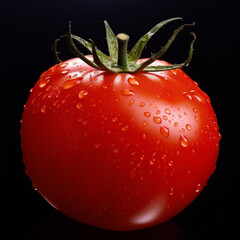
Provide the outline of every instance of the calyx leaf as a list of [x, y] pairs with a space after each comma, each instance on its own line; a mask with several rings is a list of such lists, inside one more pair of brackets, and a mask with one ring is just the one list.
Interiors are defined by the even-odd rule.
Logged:
[[[94, 43], [91, 39], [88, 41], [71, 33], [71, 23], [69, 22], [68, 32], [55, 41], [53, 45], [53, 52], [56, 62], [62, 62], [58, 55], [57, 48], [57, 43], [61, 38], [66, 38], [69, 49], [75, 56], [81, 59], [90, 66], [95, 68], [101, 70], [113, 73], [129, 72], [130, 73], [138, 72], [142, 72], [165, 71], [180, 68], [188, 66], [192, 58], [193, 52], [193, 45], [196, 39], [196, 35], [192, 33], [194, 39], [191, 42], [188, 57], [186, 61], [182, 63], [164, 66], [150, 66], [153, 62], [161, 57], [168, 49], [179, 33], [186, 27], [190, 26], [194, 26], [195, 23], [189, 24], [184, 24], [174, 31], [171, 37], [165, 45], [155, 54], [143, 63], [139, 64], [137, 62], [139, 59], [145, 46], [152, 36], [161, 28], [168, 23], [177, 20], [183, 20], [179, 17], [176, 17], [163, 21], [159, 23], [149, 30], [146, 34], [142, 36], [134, 46], [128, 54], [127, 51], [127, 45], [129, 37], [125, 34], [119, 34], [116, 36], [107, 22], [108, 21], [104, 21], [106, 33], [107, 41], [108, 48], [110, 57], [98, 50]], [[93, 54], [93, 61], [85, 57], [83, 53], [80, 52], [73, 41], [74, 40], [80, 44]]]

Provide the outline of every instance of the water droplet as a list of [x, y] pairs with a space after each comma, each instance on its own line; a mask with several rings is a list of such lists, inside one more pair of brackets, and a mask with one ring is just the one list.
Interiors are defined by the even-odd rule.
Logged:
[[222, 138], [222, 136], [220, 132], [218, 134], [219, 140], [223, 139]]
[[160, 114], [160, 112], [162, 111], [158, 110], [157, 109], [156, 114]]
[[64, 70], [60, 73], [65, 74], [69, 72], [69, 70]]
[[62, 62], [64, 63], [60, 63], [60, 67], [64, 68], [65, 67], [70, 63]]
[[143, 132], [142, 137], [145, 141], [146, 137], [146, 134], [144, 133]]
[[204, 105], [205, 103], [205, 98], [199, 93], [195, 90], [191, 90], [193, 91], [190, 91], [192, 95], [193, 98], [199, 102], [203, 103]]
[[170, 189], [169, 195], [172, 196], [174, 194], [174, 190], [175, 189], [171, 188]]
[[128, 128], [127, 124], [126, 126], [124, 126], [122, 127], [122, 131], [126, 131]]
[[162, 155], [162, 160], [165, 160], [167, 157], [167, 155], [165, 154]]
[[166, 107], [165, 112], [166, 114], [170, 115], [171, 114], [171, 110], [167, 108]]
[[132, 105], [135, 101], [133, 99], [129, 101], [128, 105]]
[[96, 149], [99, 149], [101, 144], [99, 143], [97, 143], [94, 145]]
[[149, 165], [154, 165], [156, 160], [155, 159], [151, 159], [149, 163], [151, 164]]
[[128, 89], [125, 89], [121, 91], [121, 94], [125, 96], [130, 96], [134, 95], [134, 92], [132, 90]]
[[190, 124], [186, 124], [186, 129], [190, 131], [191, 131], [192, 127]]
[[41, 107], [41, 112], [44, 113], [46, 112], [46, 105], [45, 105]]
[[81, 90], [78, 95], [79, 98], [82, 99], [87, 95], [88, 95], [88, 92], [85, 90]]
[[70, 81], [66, 81], [63, 86], [63, 89], [69, 89], [75, 86], [76, 85], [76, 81], [72, 80], [68, 80]]
[[69, 75], [68, 77], [67, 75], [66, 81], [70, 80], [71, 79], [71, 75]]
[[75, 106], [79, 109], [81, 109], [83, 105], [80, 103], [79, 103]]
[[196, 193], [200, 192], [202, 187], [201, 188], [201, 184], [198, 184], [196, 190], [195, 191]]
[[44, 80], [39, 83], [39, 87], [42, 88], [46, 86], [48, 82], [47, 80]]
[[116, 116], [115, 118], [112, 119], [113, 122], [116, 122], [117, 120]]
[[160, 131], [161, 135], [165, 137], [169, 137], [169, 129], [167, 127], [163, 126], [160, 128]]
[[151, 113], [149, 112], [144, 112], [144, 116], [146, 117], [150, 117], [151, 115]]
[[139, 83], [136, 78], [133, 77], [129, 77], [128, 80], [129, 84], [136, 86], [139, 86]]
[[188, 140], [182, 133], [180, 136], [179, 142], [180, 141], [181, 146], [185, 148], [188, 147]]
[[139, 105], [141, 107], [145, 106], [145, 103], [144, 102], [140, 102]]
[[168, 164], [171, 168], [173, 165], [173, 160], [170, 160], [168, 163]]
[[160, 117], [154, 116], [153, 119], [154, 122], [158, 124], [161, 124], [162, 120]]
[[164, 120], [168, 120], [168, 118], [165, 114], [163, 117]]
[[148, 124], [148, 122], [147, 121], [143, 121], [142, 124], [143, 126], [147, 126]]
[[50, 90], [52, 87], [50, 84], [46, 89], [46, 92]]
[[31, 101], [31, 105], [32, 103], [33, 105], [36, 100], [34, 97]]
[[187, 98], [190, 100], [192, 100], [192, 96], [186, 92], [181, 93]]
[[169, 210], [171, 208], [171, 204], [169, 203], [167, 203], [166, 208], [167, 209]]
[[196, 114], [197, 110], [196, 108], [195, 108], [193, 108], [193, 112], [195, 112]]
[[116, 152], [116, 155], [119, 151], [119, 149], [114, 149], [115, 150], [113, 150], [115, 154]]
[[178, 125], [178, 122], [175, 122], [174, 125], [176, 127], [178, 127], [179, 123]]

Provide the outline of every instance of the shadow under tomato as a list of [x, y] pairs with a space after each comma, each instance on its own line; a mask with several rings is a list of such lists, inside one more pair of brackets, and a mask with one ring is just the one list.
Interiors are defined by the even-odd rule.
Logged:
[[36, 236], [36, 240], [56, 240], [54, 239], [62, 240], [91, 239], [101, 239], [108, 240], [129, 239], [134, 240], [149, 239], [153, 240], [157, 239], [166, 240], [186, 240], [181, 230], [175, 222], [171, 220], [167, 222], [161, 224], [154, 227], [149, 228], [135, 231], [128, 231], [122, 232], [116, 231], [112, 231], [101, 229], [80, 223], [64, 215], [57, 211], [55, 211], [47, 216], [45, 220], [40, 224], [39, 229]]

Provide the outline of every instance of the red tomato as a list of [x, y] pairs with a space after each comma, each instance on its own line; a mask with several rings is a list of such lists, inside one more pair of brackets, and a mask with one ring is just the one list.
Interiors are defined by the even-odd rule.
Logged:
[[[99, 227], [114, 230], [135, 230], [155, 225], [165, 221], [176, 215], [192, 202], [201, 191], [214, 171], [219, 149], [219, 142], [220, 136], [216, 117], [208, 97], [189, 76], [180, 69], [154, 73], [144, 72], [131, 74], [127, 73], [112, 74], [89, 67], [82, 60], [75, 58], [51, 67], [48, 71], [44, 72], [32, 90], [25, 107], [22, 122], [22, 145], [24, 161], [27, 173], [40, 194], [55, 208], [78, 221]], [[168, 63], [157, 60], [154, 64], [168, 65]]]

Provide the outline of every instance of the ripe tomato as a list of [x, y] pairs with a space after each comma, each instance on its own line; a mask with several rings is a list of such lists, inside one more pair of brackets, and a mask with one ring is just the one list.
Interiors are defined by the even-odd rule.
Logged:
[[[114, 230], [135, 230], [155, 225], [165, 221], [179, 213], [195, 199], [204, 187], [215, 168], [219, 147], [220, 136], [216, 117], [208, 97], [189, 76], [179, 69], [158, 72], [116, 73], [111, 73], [91, 67], [78, 58], [74, 58], [58, 64], [43, 73], [33, 88], [25, 107], [22, 120], [22, 148], [26, 172], [32, 180], [34, 186], [45, 199], [58, 210], [79, 221], [102, 228]], [[171, 66], [166, 62], [157, 60], [150, 66]], [[148, 59], [140, 59], [137, 64], [144, 62]], [[91, 60], [92, 56], [86, 57]]]
[[[104, 228], [118, 230], [128, 230], [142, 228], [162, 222], [176, 215], [194, 200], [206, 184], [215, 167], [219, 146], [219, 137], [217, 121], [208, 96], [180, 69], [157, 73], [111, 74], [93, 69], [78, 59], [72, 59], [56, 65], [43, 73], [33, 89], [25, 107], [22, 122], [22, 147], [26, 170], [34, 185], [46, 200], [62, 212], [82, 222]], [[167, 63], [156, 61], [162, 64]]]

